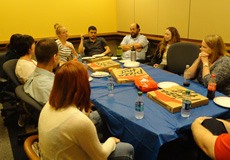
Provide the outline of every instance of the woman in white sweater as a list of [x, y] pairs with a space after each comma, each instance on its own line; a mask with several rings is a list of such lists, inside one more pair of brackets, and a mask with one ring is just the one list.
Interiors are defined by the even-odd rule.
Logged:
[[[90, 94], [91, 92], [88, 80], [88, 72], [83, 64], [75, 61], [70, 61], [61, 66], [56, 73], [53, 87], [51, 92], [49, 101], [42, 110], [40, 115], [38, 128], [39, 132], [39, 146], [42, 159], [71, 159], [88, 160], [92, 159], [99, 160], [106, 160], [116, 148], [116, 144], [120, 142], [120, 140], [114, 137], [109, 137], [102, 145], [98, 138], [95, 126], [85, 113], [89, 111], [91, 107]], [[134, 154], [132, 145], [124, 144], [123, 149], [127, 150], [128, 148], [129, 155], [126, 156], [126, 159], [132, 159]], [[124, 156], [120, 159], [124, 159]]]

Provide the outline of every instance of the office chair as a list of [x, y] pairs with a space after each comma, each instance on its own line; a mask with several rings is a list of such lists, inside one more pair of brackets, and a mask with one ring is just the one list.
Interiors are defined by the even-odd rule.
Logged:
[[[26, 104], [26, 108], [23, 109], [27, 111], [25, 112], [33, 119], [35, 123], [35, 127], [36, 127], [38, 122], [40, 111], [42, 110], [43, 106], [31, 97], [26, 93], [25, 93], [23, 85], [20, 85], [16, 87], [15, 91], [17, 98], [21, 99], [20, 100]], [[17, 139], [19, 144], [22, 144], [27, 137], [31, 135], [38, 134], [38, 132], [36, 131], [34, 132], [28, 133], [20, 135], [18, 135]], [[25, 106], [23, 105], [25, 104], [21, 103], [21, 106]]]
[[151, 59], [152, 59], [154, 53], [153, 48], [154, 48], [149, 41], [148, 45], [148, 49], [146, 53], [145, 60], [137, 60], [138, 62], [146, 64], [150, 64], [151, 63]]
[[24, 145], [24, 150], [27, 156], [30, 160], [40, 160], [39, 156], [36, 154], [40, 151], [39, 150], [36, 146], [39, 146], [35, 143], [38, 143], [38, 135], [33, 135], [29, 137], [25, 140]]
[[[17, 104], [12, 107], [6, 108], [1, 109], [1, 115], [5, 117], [4, 120], [4, 125], [8, 125], [9, 121], [10, 121], [11, 117], [19, 112], [18, 101], [15, 95], [14, 90], [17, 85], [20, 85], [20, 83], [17, 78], [15, 74], [15, 69], [18, 59], [7, 60], [3, 65], [3, 69], [6, 74], [8, 78], [8, 80], [7, 85], [11, 88], [12, 92], [8, 92], [8, 94], [14, 99], [11, 102], [12, 106], [13, 104]], [[7, 113], [10, 112], [10, 114]]]
[[2, 67], [4, 62], [4, 58], [6, 54], [7, 53], [0, 53], [0, 103], [4, 103], [5, 101], [5, 94], [7, 82], [6, 76], [4, 70], [3, 72], [3, 67]]
[[178, 75], [182, 75], [185, 69], [186, 65], [190, 65], [191, 66], [196, 59], [197, 59], [200, 52], [200, 47], [197, 45], [193, 43], [181, 42], [177, 42], [179, 43], [172, 44], [169, 48], [167, 54], [167, 71], [178, 74]]

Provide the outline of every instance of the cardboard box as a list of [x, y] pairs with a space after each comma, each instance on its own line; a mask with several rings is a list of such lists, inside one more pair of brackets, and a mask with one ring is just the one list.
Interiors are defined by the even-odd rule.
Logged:
[[88, 59], [82, 59], [82, 61], [86, 61], [88, 63], [96, 62], [101, 61], [107, 60], [111, 60], [111, 57], [105, 56], [96, 58]]
[[100, 61], [87, 64], [88, 68], [94, 72], [97, 71], [107, 71], [109, 67], [110, 68], [120, 68], [120, 63], [116, 62], [112, 60], [106, 60], [104, 61]]
[[135, 78], [144, 76], [148, 76], [148, 75], [142, 68], [138, 67], [139, 68], [131, 68], [117, 69], [113, 69], [111, 72], [111, 73], [115, 79], [118, 84], [125, 83], [127, 83], [134, 82]]
[[[147, 93], [147, 97], [159, 104], [163, 107], [169, 111], [173, 113], [179, 112], [181, 111], [183, 95], [186, 90], [188, 90], [188, 89], [181, 86], [176, 86], [168, 88], [149, 92]], [[192, 103], [191, 107], [193, 108], [208, 104], [209, 103], [209, 99], [199, 94], [194, 92], [195, 91], [190, 90], [191, 100], [192, 98]]]

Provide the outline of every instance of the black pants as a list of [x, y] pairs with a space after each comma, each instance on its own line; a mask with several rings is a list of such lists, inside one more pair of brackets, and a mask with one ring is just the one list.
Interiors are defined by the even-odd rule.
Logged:
[[[193, 138], [192, 132], [190, 130], [189, 133], [179, 138], [164, 144], [164, 145], [161, 146], [158, 156], [157, 160], [210, 160], [210, 159], [196, 144]], [[223, 133], [227, 133], [226, 129], [223, 123], [219, 121], [214, 118], [210, 119], [207, 119], [203, 121], [202, 125], [212, 132], [215, 135], [219, 135]]]

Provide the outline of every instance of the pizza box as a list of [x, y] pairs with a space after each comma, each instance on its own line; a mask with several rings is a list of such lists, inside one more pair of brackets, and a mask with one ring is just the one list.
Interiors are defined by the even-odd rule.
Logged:
[[97, 71], [107, 71], [109, 67], [110, 68], [120, 68], [120, 63], [116, 62], [112, 60], [106, 60], [102, 61], [94, 62], [87, 64], [87, 65], [90, 70], [94, 72]]
[[[147, 92], [147, 97], [159, 104], [166, 109], [172, 113], [180, 112], [181, 111], [183, 95], [185, 92], [188, 89], [181, 86], [174, 86], [172, 87], [158, 90], [154, 91]], [[192, 98], [192, 103], [191, 107], [193, 108], [208, 104], [209, 103], [209, 99], [191, 90], [190, 89], [191, 100]]]
[[135, 82], [134, 81], [135, 79], [140, 77], [147, 76], [149, 75], [140, 67], [137, 68], [125, 68], [113, 69], [111, 72], [111, 73], [118, 84], [125, 83]]
[[84, 59], [83, 57], [82, 61], [86, 61], [88, 63], [96, 62], [101, 61], [107, 60], [111, 60], [111, 57], [105, 56], [101, 57], [93, 58], [88, 58]]

